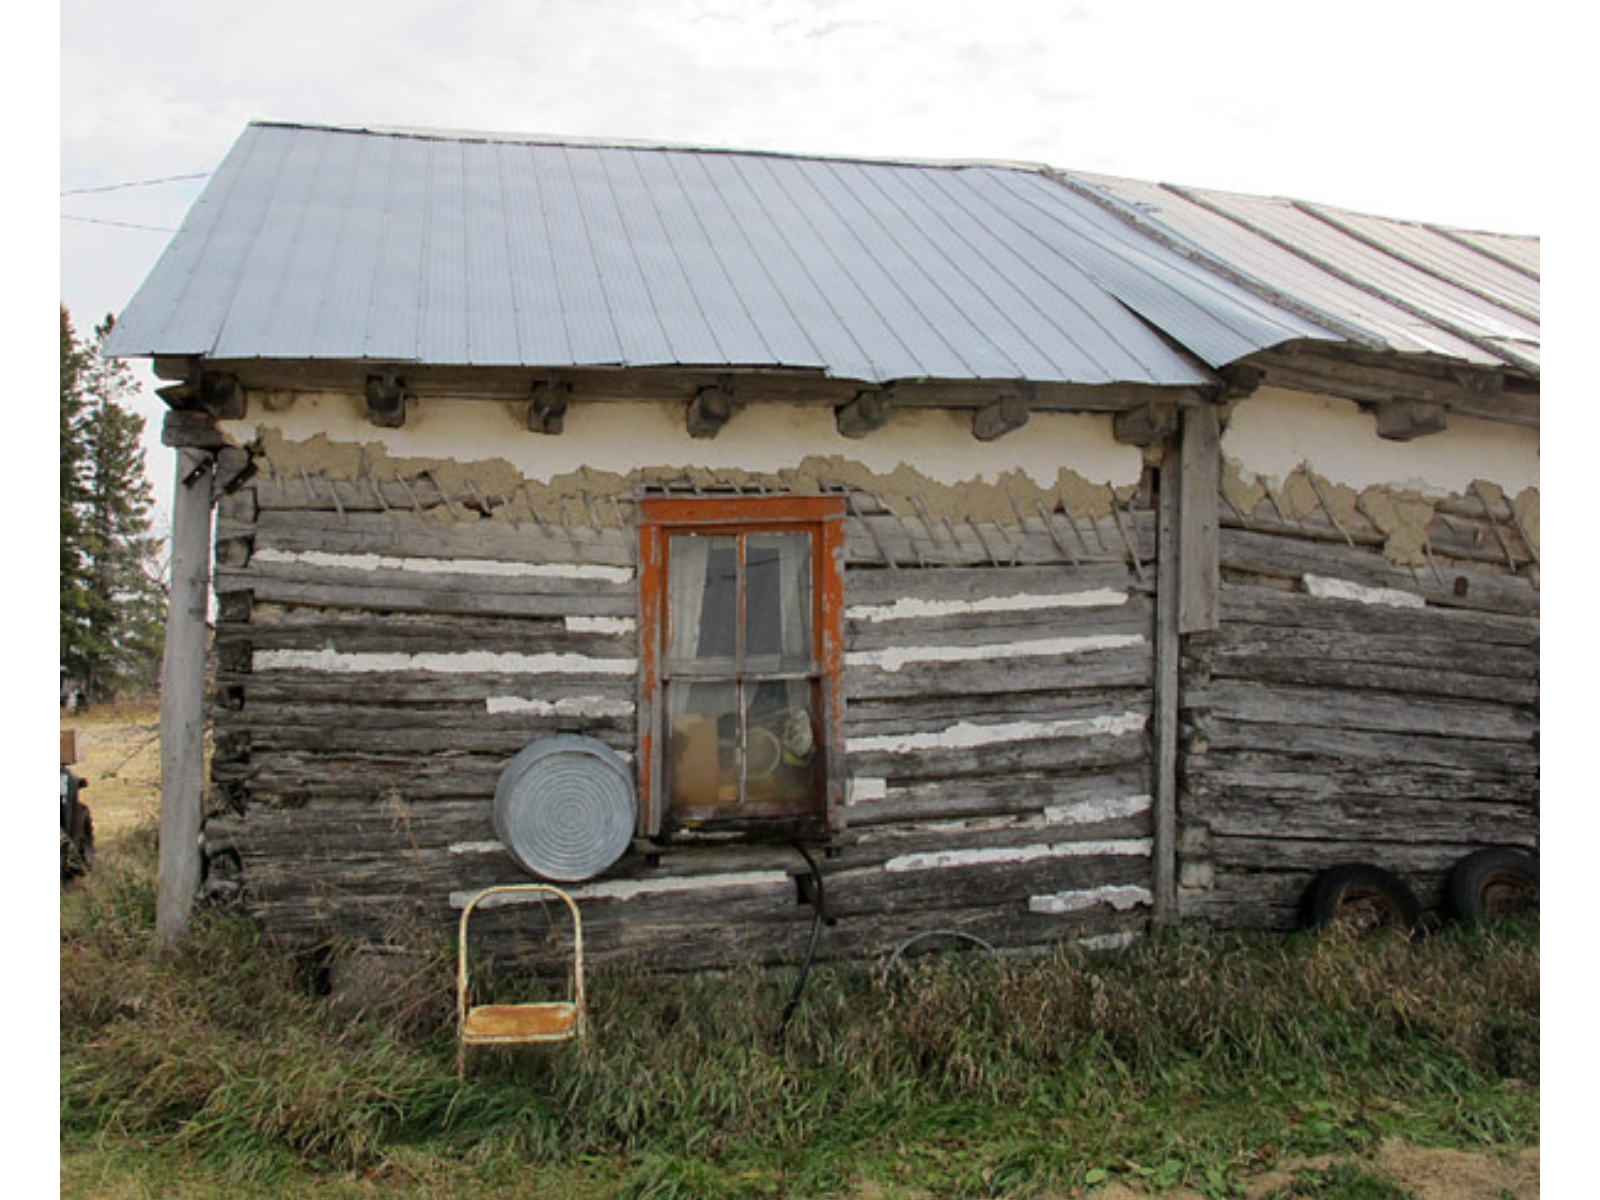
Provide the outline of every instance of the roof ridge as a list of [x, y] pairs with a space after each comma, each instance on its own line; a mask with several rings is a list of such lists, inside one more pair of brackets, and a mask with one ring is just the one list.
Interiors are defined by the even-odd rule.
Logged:
[[365, 123], [352, 124], [254, 119], [248, 123], [257, 127], [322, 132], [358, 134], [427, 140], [606, 149], [656, 151], [838, 163], [945, 169], [992, 169], [1042, 173], [1053, 169], [1048, 164], [1019, 160], [993, 159], [948, 159], [786, 151], [671, 142], [642, 138], [612, 138], [557, 134], [376, 125]]

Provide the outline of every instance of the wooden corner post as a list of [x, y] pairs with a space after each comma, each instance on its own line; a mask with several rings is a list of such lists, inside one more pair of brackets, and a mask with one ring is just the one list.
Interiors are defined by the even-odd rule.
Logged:
[[1168, 448], [1163, 466], [1159, 498], [1157, 534], [1155, 708], [1156, 760], [1153, 823], [1153, 919], [1158, 927], [1171, 925], [1177, 918], [1176, 861], [1177, 823], [1177, 767], [1180, 665], [1178, 623], [1178, 555], [1180, 507], [1176, 448]]
[[1204, 403], [1183, 412], [1178, 525], [1179, 595], [1178, 633], [1186, 634], [1217, 629], [1220, 580], [1219, 509], [1221, 459], [1219, 409], [1214, 403]]
[[200, 882], [200, 838], [203, 791], [204, 695], [214, 457], [204, 449], [178, 447], [171, 539], [171, 574], [160, 691], [160, 738], [161, 790], [156, 927], [158, 942], [170, 949], [185, 935]]
[[1181, 647], [1183, 636], [1217, 628], [1219, 620], [1220, 579], [1219, 521], [1220, 453], [1220, 414], [1214, 404], [1185, 408], [1176, 444], [1169, 444], [1162, 473], [1158, 519], [1155, 696], [1156, 759], [1153, 851], [1154, 919], [1157, 925], [1169, 925], [1178, 919], [1179, 747], [1178, 729], [1181, 707]]

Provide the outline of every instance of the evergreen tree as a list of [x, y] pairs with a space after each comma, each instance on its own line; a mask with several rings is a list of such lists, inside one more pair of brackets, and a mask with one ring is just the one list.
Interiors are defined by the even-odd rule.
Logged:
[[141, 439], [144, 421], [122, 404], [136, 389], [127, 366], [99, 356], [98, 347], [110, 331], [111, 317], [96, 330], [93, 344], [78, 343], [63, 309], [63, 468], [62, 472], [63, 610], [62, 671], [83, 686], [92, 701], [120, 691], [153, 687], [159, 668], [163, 599], [156, 568], [156, 541], [150, 534], [151, 487], [145, 475]]
[[84, 542], [83, 515], [87, 507], [86, 427], [88, 406], [83, 379], [88, 355], [80, 345], [65, 305], [60, 310], [61, 345], [60, 478], [60, 575], [61, 673], [66, 680], [82, 680], [88, 660], [88, 568]]

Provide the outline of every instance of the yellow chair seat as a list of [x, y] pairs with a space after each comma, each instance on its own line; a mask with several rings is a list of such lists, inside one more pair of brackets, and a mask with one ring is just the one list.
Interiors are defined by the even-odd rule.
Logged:
[[[487, 888], [470, 899], [463, 909], [459, 924], [457, 974], [458, 1077], [465, 1078], [465, 1050], [468, 1045], [505, 1045], [521, 1043], [562, 1041], [583, 1036], [585, 1027], [582, 919], [576, 903], [564, 890], [545, 884], [518, 884]], [[512, 1004], [472, 1004], [469, 993], [468, 924], [472, 913], [486, 900], [524, 895], [551, 898], [564, 904], [572, 922], [572, 955], [569, 1000]]]
[[508, 1005], [483, 1005], [469, 1009], [461, 1026], [460, 1034], [462, 1041], [474, 1044], [508, 1043], [541, 1040], [562, 1040], [572, 1037], [579, 1014], [578, 1006], [570, 1001]]

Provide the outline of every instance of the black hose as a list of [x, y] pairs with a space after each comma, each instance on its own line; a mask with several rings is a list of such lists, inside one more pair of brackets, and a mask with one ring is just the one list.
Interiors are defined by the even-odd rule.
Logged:
[[825, 900], [823, 879], [816, 862], [801, 843], [797, 841], [792, 844], [805, 860], [809, 868], [813, 885], [812, 897], [814, 914], [808, 945], [793, 992], [782, 1014], [775, 1036], [776, 1049], [780, 1054], [784, 1048], [787, 1027], [798, 1006], [814, 957], [825, 917]]

